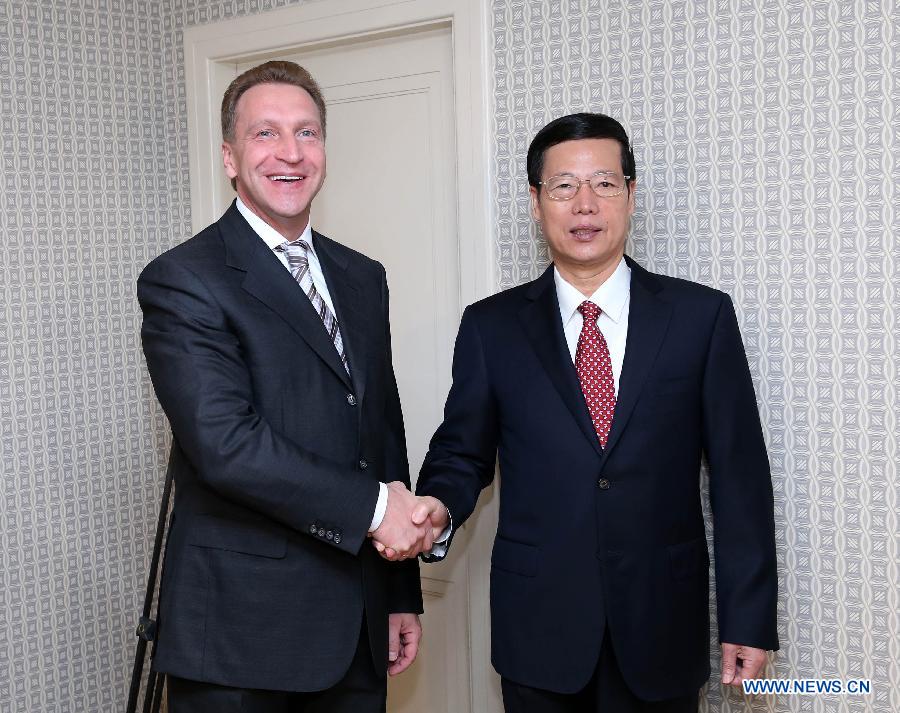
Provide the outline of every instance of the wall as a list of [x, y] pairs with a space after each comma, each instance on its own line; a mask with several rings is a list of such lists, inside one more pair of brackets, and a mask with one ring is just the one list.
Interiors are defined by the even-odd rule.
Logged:
[[550, 119], [576, 110], [604, 111], [622, 120], [635, 143], [639, 189], [629, 253], [650, 269], [719, 287], [734, 296], [754, 378], [773, 469], [780, 576], [779, 620], [782, 643], [771, 676], [871, 678], [874, 692], [867, 698], [759, 697], [751, 703], [713, 683], [703, 701], [703, 711], [900, 711], [898, 519], [896, 372], [897, 336], [898, 135], [896, 128], [900, 91], [896, 70], [898, 6], [889, 0], [863, 2], [651, 0], [492, 0], [491, 41], [494, 57], [495, 209], [499, 219], [497, 258], [504, 288], [537, 276], [547, 262], [546, 247], [537, 237], [528, 210], [525, 152], [534, 133]]

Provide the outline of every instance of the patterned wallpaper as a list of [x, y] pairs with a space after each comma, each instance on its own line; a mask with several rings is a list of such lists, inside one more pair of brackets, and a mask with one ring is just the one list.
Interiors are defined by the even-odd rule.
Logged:
[[702, 711], [899, 711], [900, 702], [900, 574], [898, 570], [897, 379], [898, 258], [900, 161], [898, 63], [900, 8], [890, 0], [828, 2], [815, 0], [559, 0], [492, 0], [491, 41], [494, 59], [494, 168], [500, 278], [504, 288], [537, 276], [548, 258], [529, 217], [524, 155], [531, 137], [546, 121], [571, 111], [600, 110], [620, 118], [633, 136], [640, 184], [629, 252], [649, 269], [717, 286], [734, 296], [744, 334], [773, 467], [780, 574], [779, 616], [782, 645], [769, 675], [783, 677], [871, 678], [873, 691], [869, 697], [758, 697], [754, 702], [710, 684]]
[[[774, 466], [782, 576], [780, 613], [784, 648], [774, 660], [777, 675], [870, 677], [875, 690], [869, 698], [759, 699], [751, 704], [711, 686], [704, 711], [900, 711], [900, 681], [896, 368], [898, 200], [898, 7], [890, 0], [811, 2], [780, 0], [602, 2], [491, 0], [498, 270], [504, 287], [534, 277], [547, 259], [527, 217], [524, 152], [536, 128], [560, 113], [592, 107], [618, 115], [633, 133], [641, 180], [631, 253], [650, 268], [728, 289], [737, 301]], [[122, 710], [133, 649], [131, 630], [141, 599], [168, 435], [141, 360], [134, 279], [148, 259], [190, 235], [190, 217], [182, 28], [292, 4], [287, 0], [5, 0], [0, 3], [0, 513], [0, 713]]]

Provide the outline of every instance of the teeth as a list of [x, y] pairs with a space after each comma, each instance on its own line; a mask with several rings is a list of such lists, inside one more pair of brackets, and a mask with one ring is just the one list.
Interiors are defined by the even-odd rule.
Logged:
[[274, 176], [270, 177], [270, 180], [283, 181], [298, 181], [303, 179], [299, 176], [289, 176], [283, 175], [281, 176]]

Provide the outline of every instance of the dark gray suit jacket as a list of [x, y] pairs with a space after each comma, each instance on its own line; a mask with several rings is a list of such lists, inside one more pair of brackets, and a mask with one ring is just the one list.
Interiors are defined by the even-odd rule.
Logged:
[[376, 671], [386, 670], [388, 612], [422, 612], [417, 564], [384, 562], [366, 540], [381, 481], [409, 481], [403, 422], [392, 366], [386, 279], [382, 265], [315, 232], [312, 238], [332, 295], [352, 375], [346, 373], [318, 315], [294, 279], [232, 205], [218, 222], [151, 262], [138, 280], [138, 296], [144, 315], [142, 339], [153, 386], [172, 427], [175, 500], [161, 586], [158, 642], [154, 669], [184, 678], [246, 688], [303, 691], [319, 690], [337, 682], [348, 668], [358, 643], [365, 612]]

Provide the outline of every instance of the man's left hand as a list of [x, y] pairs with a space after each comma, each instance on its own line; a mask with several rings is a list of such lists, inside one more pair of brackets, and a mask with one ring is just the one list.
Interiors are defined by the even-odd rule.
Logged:
[[399, 674], [406, 670], [416, 658], [422, 634], [422, 629], [418, 614], [408, 613], [391, 613], [389, 617], [389, 659], [388, 674], [392, 676]]
[[726, 643], [722, 643], [722, 683], [727, 685], [740, 686], [742, 681], [757, 678], [761, 675], [767, 659], [766, 650], [747, 646]]

